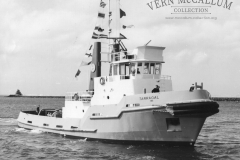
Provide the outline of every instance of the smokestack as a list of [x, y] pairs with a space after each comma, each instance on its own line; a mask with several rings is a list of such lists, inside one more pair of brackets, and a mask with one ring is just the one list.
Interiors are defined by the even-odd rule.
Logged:
[[89, 91], [93, 91], [94, 89], [94, 78], [96, 77], [100, 77], [101, 75], [101, 42], [95, 42], [94, 45], [92, 58], [91, 71], [90, 76]]

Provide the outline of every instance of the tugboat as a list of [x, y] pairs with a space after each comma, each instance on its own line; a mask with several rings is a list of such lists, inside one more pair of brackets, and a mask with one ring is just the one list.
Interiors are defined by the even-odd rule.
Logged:
[[[217, 103], [211, 100], [209, 91], [203, 89], [203, 84], [199, 85], [195, 83], [190, 90], [178, 91], [173, 91], [171, 77], [165, 75], [161, 75], [162, 65], [164, 63], [163, 54], [165, 47], [151, 46], [146, 45], [138, 47], [131, 52], [127, 50], [122, 41], [125, 37], [119, 32], [113, 33], [110, 23], [113, 13], [110, 1], [106, 2], [100, 0], [100, 11], [98, 17], [104, 19], [105, 15], [104, 8], [108, 8], [109, 19], [108, 20], [109, 28], [105, 29], [108, 35], [101, 33], [104, 29], [100, 26], [96, 26], [92, 38], [96, 42], [89, 48], [93, 48], [91, 63], [83, 63], [91, 66], [88, 91], [68, 93], [65, 98], [65, 106], [61, 109], [39, 109], [36, 111], [21, 111], [18, 118], [18, 126], [27, 129], [37, 129], [46, 132], [56, 133], [61, 135], [82, 138], [89, 140], [94, 140], [118, 143], [146, 143], [161, 144], [194, 145], [206, 119], [208, 117], [219, 112]], [[107, 54], [109, 61], [109, 75], [101, 75], [103, 54]], [[111, 1], [115, 2], [114, 6], [117, 11], [114, 16], [120, 18], [126, 13], [119, 8], [119, 0]], [[109, 48], [108, 52], [103, 52], [101, 39], [107, 39]], [[79, 75], [79, 70], [75, 76]]]

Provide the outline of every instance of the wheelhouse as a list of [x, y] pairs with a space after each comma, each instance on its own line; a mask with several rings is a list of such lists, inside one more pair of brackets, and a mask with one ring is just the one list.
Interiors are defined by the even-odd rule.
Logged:
[[127, 78], [139, 78], [148, 76], [151, 77], [159, 78], [161, 74], [161, 71], [162, 65], [160, 62], [152, 61], [126, 61], [124, 62], [120, 61], [118, 62], [113, 62], [110, 66], [110, 70], [109, 75], [112, 76], [119, 76]]

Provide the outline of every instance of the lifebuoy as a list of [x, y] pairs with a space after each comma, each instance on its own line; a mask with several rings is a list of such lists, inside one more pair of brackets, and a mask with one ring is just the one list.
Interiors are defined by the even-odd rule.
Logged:
[[105, 84], [105, 80], [102, 76], [100, 79], [100, 84], [103, 85]]

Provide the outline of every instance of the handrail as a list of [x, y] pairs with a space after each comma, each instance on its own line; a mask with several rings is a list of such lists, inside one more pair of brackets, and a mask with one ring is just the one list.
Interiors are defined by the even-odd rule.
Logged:
[[133, 55], [120, 55], [114, 54], [112, 58], [112, 62], [118, 62], [124, 60], [132, 60], [137, 59], [137, 55], [131, 54]]
[[110, 54], [114, 55], [120, 53], [127, 53], [125, 52], [129, 53], [131, 56], [132, 54], [130, 54], [131, 53], [129, 52], [134, 50], [135, 49], [131, 50], [123, 51], [108, 53], [110, 52], [99, 52], [102, 54]]
[[167, 75], [161, 75], [160, 79], [162, 79], [171, 80], [171, 76]]
[[[149, 74], [138, 74], [134, 75], [130, 74], [128, 75], [115, 75], [109, 76], [109, 81], [112, 81], [110, 82], [117, 80], [123, 80], [130, 79], [135, 78], [133, 79], [140, 78], [138, 79], [145, 78], [146, 78], [146, 75], [148, 79], [155, 79], [160, 81], [163, 80], [171, 80], [171, 76], [165, 75]], [[156, 77], [157, 75], [157, 79]], [[159, 76], [161, 77], [158, 77]]]
[[90, 102], [92, 97], [93, 97], [94, 91], [80, 91], [76, 92], [68, 92], [66, 96], [65, 97], [65, 101], [77, 101]]

